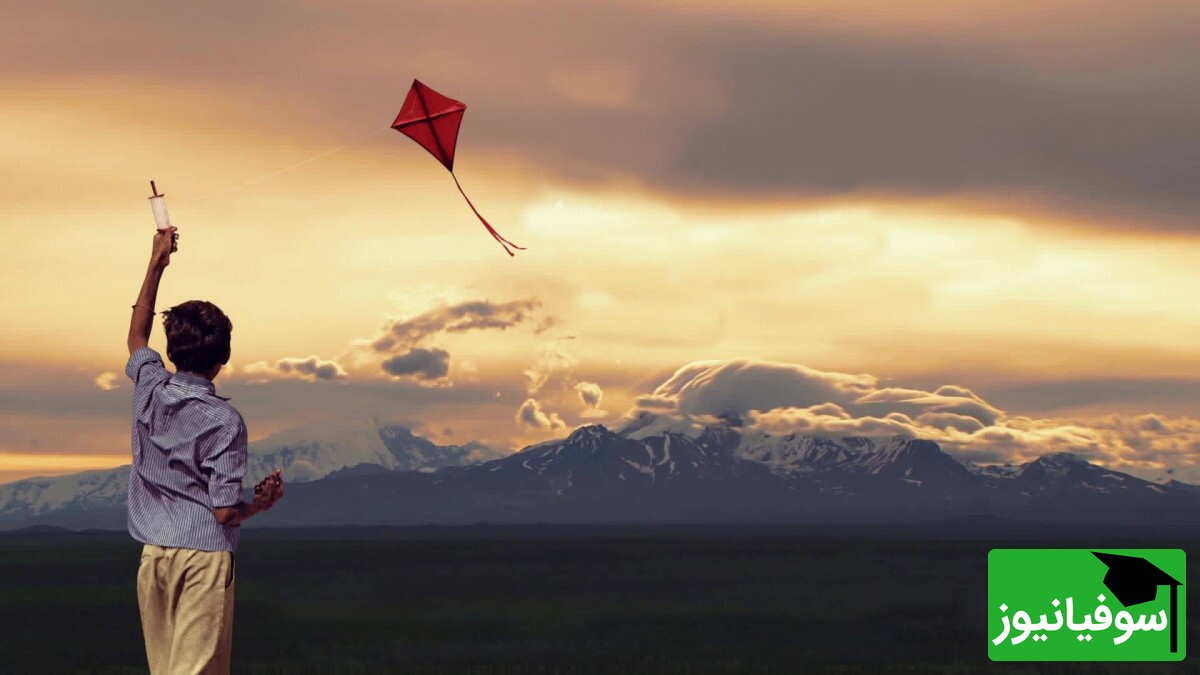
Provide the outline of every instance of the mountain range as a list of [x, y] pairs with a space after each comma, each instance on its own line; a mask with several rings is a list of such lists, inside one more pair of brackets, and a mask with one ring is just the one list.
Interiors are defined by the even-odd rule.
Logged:
[[[408, 471], [429, 472], [447, 466], [475, 463], [503, 457], [509, 454], [476, 442], [459, 445], [438, 445], [398, 425], [314, 423], [295, 427], [251, 443], [248, 454], [246, 485], [253, 485], [275, 468], [280, 468], [289, 484], [312, 481], [335, 475], [351, 475], [376, 471]], [[54, 521], [73, 518], [70, 514], [110, 510], [114, 507], [124, 508], [130, 469], [129, 464], [110, 469], [94, 470], [54, 477], [34, 477], [0, 485], [0, 529], [11, 523], [41, 516]], [[252, 490], [245, 489], [245, 499], [252, 499]]]
[[[929, 520], [986, 516], [1048, 523], [1115, 524], [1162, 527], [1191, 522], [1200, 510], [1200, 487], [1175, 481], [1158, 484], [1099, 466], [1070, 453], [1049, 454], [1023, 464], [982, 466], [957, 460], [932, 441], [899, 435], [885, 438], [772, 435], [743, 428], [735, 420], [701, 427], [680, 427], [669, 418], [645, 413], [612, 426], [592, 424], [576, 428], [567, 437], [530, 445], [510, 455], [481, 445], [441, 446], [392, 425], [299, 428], [252, 444], [248, 486], [279, 465], [289, 481], [287, 496], [275, 508], [247, 523], [247, 527], [504, 523], [834, 523]], [[42, 525], [81, 528], [125, 528], [125, 490], [129, 466], [54, 478], [35, 478], [0, 486], [0, 530]]]

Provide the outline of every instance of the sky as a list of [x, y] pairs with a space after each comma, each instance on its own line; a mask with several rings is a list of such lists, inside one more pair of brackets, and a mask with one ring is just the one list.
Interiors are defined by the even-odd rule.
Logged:
[[[961, 460], [1014, 463], [1063, 450], [1153, 480], [1200, 481], [1200, 317], [1195, 310], [1200, 271], [1200, 78], [1200, 4], [1169, 2], [571, 2], [46, 2], [0, 8], [7, 35], [0, 53], [0, 284], [4, 285], [0, 363], [0, 481], [128, 464], [131, 392], [124, 339], [151, 248], [150, 179], [163, 191], [181, 239], [159, 289], [159, 310], [193, 298], [217, 303], [233, 320], [233, 357], [214, 383], [243, 414], [253, 440], [307, 421], [402, 422], [438, 443], [482, 442], [511, 450], [644, 410], [699, 419], [734, 414], [756, 429], [837, 435], [906, 433], [932, 439]], [[474, 204], [505, 237], [528, 249], [510, 258], [476, 220], [437, 161], [389, 126], [414, 78], [467, 104], [454, 169]], [[157, 323], [149, 344], [166, 355], [165, 337]]]

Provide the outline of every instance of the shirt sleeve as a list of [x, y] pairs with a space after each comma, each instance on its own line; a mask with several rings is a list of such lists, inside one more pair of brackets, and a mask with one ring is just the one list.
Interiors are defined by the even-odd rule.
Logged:
[[125, 371], [127, 375], [135, 384], [135, 389], [142, 389], [170, 378], [170, 372], [166, 370], [160, 355], [157, 351], [149, 347], [140, 347], [133, 352], [128, 359]]
[[231, 427], [230, 432], [219, 434], [216, 441], [200, 464], [202, 472], [208, 476], [208, 488], [214, 509], [235, 506], [243, 501], [242, 482], [247, 470], [247, 430], [243, 421], [239, 419], [236, 427]]

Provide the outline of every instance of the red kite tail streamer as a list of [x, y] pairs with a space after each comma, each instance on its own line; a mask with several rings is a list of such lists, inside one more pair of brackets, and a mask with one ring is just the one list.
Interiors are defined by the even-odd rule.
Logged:
[[489, 232], [501, 245], [510, 256], [516, 255], [508, 249], [508, 245], [519, 250], [526, 250], [525, 248], [515, 244], [501, 236], [478, 211], [465, 193], [453, 171], [450, 172], [460, 192], [472, 210]]

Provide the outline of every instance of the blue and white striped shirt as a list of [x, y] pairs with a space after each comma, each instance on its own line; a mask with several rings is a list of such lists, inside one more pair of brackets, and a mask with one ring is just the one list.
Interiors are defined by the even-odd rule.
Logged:
[[133, 457], [128, 486], [128, 530], [133, 538], [143, 543], [208, 551], [236, 551], [241, 525], [224, 526], [216, 519], [212, 508], [229, 507], [243, 501], [241, 482], [247, 470], [247, 430], [240, 413], [215, 393], [213, 381], [188, 373], [167, 371], [158, 352], [147, 346], [134, 351], [127, 362], [126, 373], [134, 383], [132, 445]]

